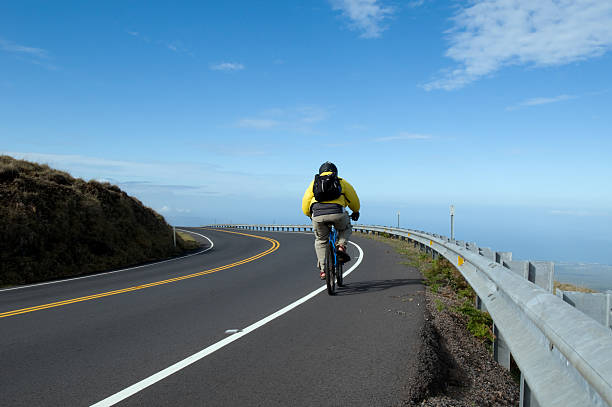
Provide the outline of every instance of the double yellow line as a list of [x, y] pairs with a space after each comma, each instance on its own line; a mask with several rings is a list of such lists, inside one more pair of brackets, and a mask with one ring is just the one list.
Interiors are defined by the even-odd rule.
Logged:
[[280, 244], [277, 240], [266, 237], [236, 232], [220, 230], [224, 232], [246, 236], [269, 241], [273, 245], [265, 251], [248, 258], [229, 264], [187, 275], [165, 280], [126, 288], [67, 300], [61, 301], [20, 309], [0, 313], [0, 318], [3, 318], [27, 313], [66, 305], [125, 293], [175, 282], [210, 274], [238, 266], [247, 263], [251, 262], [267, 255], [275, 251], [279, 248]]

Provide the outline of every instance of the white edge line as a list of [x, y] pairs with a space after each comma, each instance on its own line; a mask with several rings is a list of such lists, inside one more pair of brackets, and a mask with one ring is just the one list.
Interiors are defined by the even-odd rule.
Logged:
[[17, 290], [35, 287], [66, 282], [88, 278], [97, 277], [116, 273], [135, 269], [153, 266], [164, 263], [182, 259], [201, 254], [210, 250], [215, 246], [211, 239], [199, 233], [181, 229], [175, 229], [177, 230], [198, 235], [206, 239], [210, 242], [210, 247], [201, 251], [194, 253], [170, 259], [138, 266], [106, 272], [71, 278], [53, 281], [21, 286], [13, 287], [4, 289], [0, 289], [0, 293], [8, 291]]
[[[288, 312], [307, 301], [326, 289], [325, 285], [320, 287], [303, 297], [255, 323], [245, 328], [241, 331], [221, 340], [194, 354], [120, 391], [92, 405], [91, 407], [107, 407], [112, 406], [173, 374], [194, 363], [222, 348], [263, 326]], [[350, 242], [359, 250], [360, 256], [354, 265], [342, 275], [346, 277], [359, 266], [363, 259], [363, 251], [356, 243]]]

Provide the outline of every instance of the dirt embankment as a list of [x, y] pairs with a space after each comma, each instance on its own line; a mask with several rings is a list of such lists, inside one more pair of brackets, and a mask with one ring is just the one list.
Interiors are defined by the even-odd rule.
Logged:
[[177, 248], [174, 247], [172, 229], [160, 215], [114, 185], [72, 178], [69, 174], [41, 165], [0, 155], [0, 286], [32, 283], [59, 278], [93, 273], [171, 257], [195, 248], [177, 236]]

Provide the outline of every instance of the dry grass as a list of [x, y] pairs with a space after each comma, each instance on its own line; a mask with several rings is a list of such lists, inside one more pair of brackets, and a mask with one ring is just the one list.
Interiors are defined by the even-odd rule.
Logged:
[[114, 185], [74, 178], [67, 173], [55, 170], [48, 166], [15, 159], [8, 156], [0, 156], [0, 279], [0, 286], [30, 283], [65, 277], [92, 273], [166, 258], [179, 254], [188, 249], [180, 235], [177, 240], [178, 249], [174, 249], [172, 229], [161, 216]]
[[200, 245], [197, 241], [191, 234], [184, 232], [180, 231], [176, 231], [177, 237], [178, 238], [179, 237], [184, 241], [185, 245], [188, 249], [197, 249]]
[[588, 293], [595, 293], [598, 291], [588, 288], [589, 287], [578, 286], [568, 283], [562, 283], [558, 281], [554, 281], [554, 287], [555, 293], [557, 289], [559, 289], [565, 291], [574, 291]]

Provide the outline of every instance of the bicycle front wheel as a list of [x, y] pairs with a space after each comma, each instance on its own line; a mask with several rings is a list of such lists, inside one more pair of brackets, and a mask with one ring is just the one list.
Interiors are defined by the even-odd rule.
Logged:
[[325, 270], [327, 290], [329, 295], [334, 295], [335, 289], [335, 271], [333, 253], [331, 245], [328, 245], [326, 250], [325, 263]]

